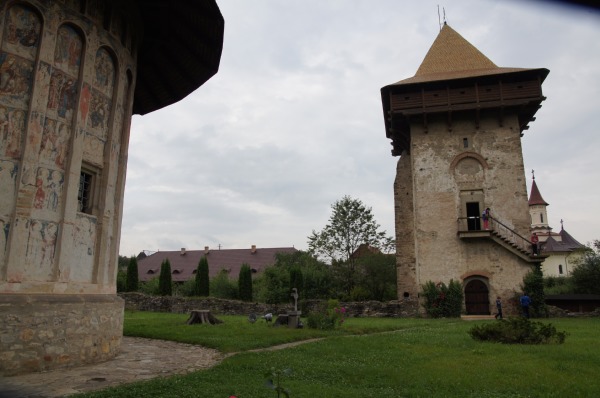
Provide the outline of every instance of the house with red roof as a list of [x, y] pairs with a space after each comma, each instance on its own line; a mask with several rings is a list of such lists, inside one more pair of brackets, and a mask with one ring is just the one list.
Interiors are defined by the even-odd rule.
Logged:
[[209, 278], [214, 277], [223, 271], [227, 272], [231, 278], [237, 278], [242, 265], [247, 264], [255, 274], [259, 274], [267, 267], [274, 264], [277, 253], [293, 253], [298, 250], [292, 247], [272, 248], [257, 248], [254, 244], [248, 249], [224, 249], [212, 250], [207, 246], [202, 250], [187, 250], [183, 248], [178, 251], [159, 251], [138, 260], [138, 275], [141, 282], [148, 281], [159, 276], [162, 262], [168, 258], [171, 266], [172, 282], [184, 282], [194, 277], [201, 257], [206, 257], [209, 267]]

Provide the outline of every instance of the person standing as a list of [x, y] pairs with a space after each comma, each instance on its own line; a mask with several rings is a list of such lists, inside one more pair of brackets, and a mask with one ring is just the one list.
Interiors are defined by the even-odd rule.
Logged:
[[529, 307], [531, 303], [531, 298], [527, 295], [526, 291], [520, 298], [520, 302], [523, 312], [523, 316], [527, 317], [525, 318], [530, 318]]
[[486, 208], [482, 214], [483, 226], [484, 229], [487, 230], [489, 229], [489, 220], [491, 216], [490, 213], [490, 207]]
[[533, 233], [530, 239], [531, 241], [532, 254], [535, 256], [539, 255], [538, 254], [538, 245], [539, 239], [536, 233]]
[[495, 316], [496, 319], [498, 319], [502, 320], [503, 318], [502, 309], [502, 305], [501, 298], [498, 296], [496, 300], [496, 304], [497, 312]]

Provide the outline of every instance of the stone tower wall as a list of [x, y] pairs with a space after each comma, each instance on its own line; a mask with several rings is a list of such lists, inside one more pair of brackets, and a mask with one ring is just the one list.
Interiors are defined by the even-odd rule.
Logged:
[[[509, 292], [518, 291], [524, 275], [530, 270], [529, 264], [501, 246], [490, 240], [463, 241], [457, 235], [462, 217], [466, 217], [466, 202], [479, 202], [479, 213], [489, 206], [493, 216], [525, 237], [529, 236], [529, 214], [519, 127], [516, 115], [508, 113], [500, 121], [498, 111], [482, 112], [478, 127], [471, 113], [461, 116], [454, 114], [449, 128], [447, 115], [438, 116], [428, 115], [426, 127], [420, 117], [411, 124], [410, 156], [401, 156], [398, 166], [395, 186], [396, 198], [396, 231], [398, 242], [398, 285], [399, 297], [405, 291], [419, 291], [421, 285], [428, 281], [448, 283], [452, 279], [465, 283], [471, 278], [478, 277], [486, 281], [491, 295], [512, 296]], [[410, 260], [414, 256], [416, 265], [412, 268]], [[410, 235], [414, 225], [414, 236]]]

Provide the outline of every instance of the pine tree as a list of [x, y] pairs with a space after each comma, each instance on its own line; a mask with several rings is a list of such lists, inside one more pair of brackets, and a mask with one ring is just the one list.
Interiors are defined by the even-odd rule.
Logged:
[[210, 290], [209, 272], [208, 261], [204, 255], [200, 260], [197, 269], [195, 279], [195, 294], [199, 296], [209, 296]]
[[168, 296], [172, 295], [172, 283], [171, 268], [169, 260], [165, 259], [161, 265], [161, 271], [159, 277], [159, 294], [163, 296]]
[[134, 292], [138, 290], [139, 281], [138, 276], [138, 269], [137, 258], [132, 255], [127, 266], [126, 290], [128, 292]]
[[250, 266], [247, 264], [242, 264], [239, 275], [238, 284], [239, 296], [240, 300], [245, 301], [252, 301], [252, 274]]

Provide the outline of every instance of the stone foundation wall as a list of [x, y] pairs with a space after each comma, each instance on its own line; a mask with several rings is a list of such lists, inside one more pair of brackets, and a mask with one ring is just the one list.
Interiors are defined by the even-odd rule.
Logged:
[[[253, 314], [260, 316], [270, 312], [274, 315], [290, 312], [293, 308], [293, 304], [279, 304], [275, 305], [213, 298], [198, 298], [163, 296], [149, 296], [139, 293], [119, 293], [120, 297], [125, 300], [125, 308], [129, 310], [182, 313], [188, 313], [194, 309], [204, 309], [209, 310], [216, 315], [246, 315]], [[358, 302], [344, 302], [340, 303], [346, 308], [348, 317], [410, 317], [417, 316], [418, 301], [411, 299], [397, 301], [383, 302], [374, 301]], [[298, 304], [304, 316], [316, 308], [326, 304], [321, 300], [304, 300]]]
[[23, 295], [0, 294], [0, 375], [6, 376], [81, 365], [111, 359], [118, 353], [122, 338], [124, 301], [115, 295], [59, 295], [51, 294]]

